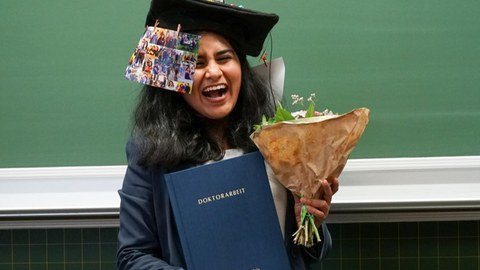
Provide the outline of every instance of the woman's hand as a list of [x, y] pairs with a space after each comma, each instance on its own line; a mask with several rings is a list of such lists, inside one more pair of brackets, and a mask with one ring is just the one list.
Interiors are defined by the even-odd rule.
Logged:
[[300, 224], [301, 216], [301, 210], [302, 204], [305, 204], [307, 211], [315, 216], [315, 222], [317, 227], [321, 227], [320, 226], [328, 216], [331, 203], [333, 195], [338, 191], [339, 185], [338, 177], [334, 177], [327, 180], [323, 180], [320, 189], [324, 191], [318, 191], [322, 194], [321, 198], [317, 199], [299, 198], [295, 196], [295, 213], [297, 224]]

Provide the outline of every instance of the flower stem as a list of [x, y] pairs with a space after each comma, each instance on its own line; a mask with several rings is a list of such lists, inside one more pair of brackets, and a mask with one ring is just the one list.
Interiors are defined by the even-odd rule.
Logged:
[[305, 204], [302, 204], [301, 211], [301, 215], [300, 226], [296, 232], [292, 235], [294, 239], [293, 240], [295, 244], [310, 247], [317, 243], [321, 241], [321, 239], [317, 228], [315, 224], [315, 216], [307, 211]]

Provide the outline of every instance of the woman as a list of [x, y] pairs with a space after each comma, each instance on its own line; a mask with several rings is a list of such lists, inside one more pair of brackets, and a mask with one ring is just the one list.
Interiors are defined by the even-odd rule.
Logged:
[[[118, 269], [184, 269], [185, 264], [176, 227], [164, 181], [159, 181], [164, 173], [214, 160], [219, 160], [234, 153], [244, 153], [257, 150], [248, 136], [253, 132], [252, 127], [261, 120], [262, 115], [270, 115], [274, 113], [273, 103], [269, 92], [251, 71], [246, 58], [246, 53], [255, 54], [263, 44], [264, 36], [253, 46], [246, 44], [244, 40], [230, 37], [209, 25], [202, 24], [203, 31], [196, 30], [201, 36], [195, 73], [193, 79], [193, 87], [190, 95], [163, 90], [149, 86], [145, 86], [135, 112], [134, 135], [127, 145], [128, 168], [120, 194], [121, 199], [118, 261]], [[325, 256], [330, 248], [331, 240], [326, 226], [321, 223], [327, 216], [331, 198], [338, 187], [338, 180], [334, 178], [331, 186], [326, 180], [323, 186], [325, 195], [323, 199], [303, 201], [318, 220], [323, 242], [308, 250], [292, 243], [291, 234], [297, 229], [300, 213], [298, 200], [294, 211], [291, 195], [282, 187], [271, 188], [276, 201], [277, 212], [284, 213], [284, 217], [279, 216], [285, 236], [286, 246], [290, 259], [292, 269], [306, 269], [309, 262], [321, 259]], [[194, 1], [175, 1], [190, 4], [194, 10], [210, 5], [216, 10], [219, 4], [201, 3], [201, 7]], [[233, 8], [224, 4], [220, 13]], [[152, 2], [152, 9], [157, 4]]]

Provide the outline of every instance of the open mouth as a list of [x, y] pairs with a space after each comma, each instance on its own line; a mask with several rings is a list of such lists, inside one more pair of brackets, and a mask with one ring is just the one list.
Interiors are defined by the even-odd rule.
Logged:
[[227, 89], [226, 85], [217, 85], [215, 86], [211, 86], [206, 88], [202, 91], [202, 95], [208, 98], [218, 98], [224, 96], [227, 91]]

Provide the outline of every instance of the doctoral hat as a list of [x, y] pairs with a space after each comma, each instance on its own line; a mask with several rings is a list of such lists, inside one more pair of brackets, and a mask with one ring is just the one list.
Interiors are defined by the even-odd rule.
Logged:
[[209, 31], [218, 33], [236, 42], [247, 55], [254, 56], [258, 56], [262, 49], [265, 38], [279, 19], [278, 15], [271, 13], [267, 13], [251, 10], [245, 8], [213, 1], [191, 0], [152, 0], [150, 8], [146, 20], [146, 26], [153, 26], [158, 19], [158, 26], [163, 28], [174, 29], [180, 24], [182, 32], [203, 31]]

